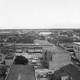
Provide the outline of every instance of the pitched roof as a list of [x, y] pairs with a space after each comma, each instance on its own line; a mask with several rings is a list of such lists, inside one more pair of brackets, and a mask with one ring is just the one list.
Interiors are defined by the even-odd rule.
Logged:
[[[60, 73], [60, 75], [67, 73], [68, 75], [72, 77], [72, 80], [80, 80], [80, 70], [79, 72], [78, 68], [76, 68], [73, 64], [69, 64], [65, 66], [61, 68], [59, 68], [61, 69], [56, 71], [59, 73]], [[63, 72], [62, 73], [62, 71], [63, 71]]]

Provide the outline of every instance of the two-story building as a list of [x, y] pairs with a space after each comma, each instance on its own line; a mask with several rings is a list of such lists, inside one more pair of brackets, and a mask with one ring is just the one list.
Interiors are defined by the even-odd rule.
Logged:
[[73, 44], [73, 48], [75, 52], [75, 54], [78, 60], [79, 59], [80, 61], [80, 42], [74, 42]]

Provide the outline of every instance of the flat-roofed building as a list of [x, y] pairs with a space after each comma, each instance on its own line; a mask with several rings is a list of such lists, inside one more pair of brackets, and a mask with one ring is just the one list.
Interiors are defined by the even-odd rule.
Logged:
[[40, 32], [39, 35], [47, 36], [53, 33], [51, 32]]
[[75, 54], [78, 60], [79, 59], [80, 61], [80, 42], [74, 42], [73, 44], [73, 48], [75, 52]]
[[16, 53], [22, 52], [20, 53], [42, 53], [42, 46], [40, 45], [31, 44], [27, 44], [21, 43], [23, 44], [15, 44], [15, 47]]

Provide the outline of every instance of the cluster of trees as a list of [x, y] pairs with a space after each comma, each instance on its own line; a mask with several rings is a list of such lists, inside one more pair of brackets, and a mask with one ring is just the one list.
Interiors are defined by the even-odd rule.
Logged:
[[1, 44], [3, 42], [15, 43], [13, 42], [18, 43], [33, 43], [35, 38], [36, 40], [39, 36], [36, 32], [32, 31], [24, 34], [13, 34], [8, 36], [8, 34], [6, 37], [6, 34], [1, 36], [0, 35], [0, 40]]
[[[55, 44], [57, 44], [57, 43], [70, 43], [74, 41], [74, 39], [73, 39], [72, 34], [67, 35], [68, 34], [67, 32], [63, 33], [64, 34], [68, 36], [58, 36], [58, 34], [52, 34], [50, 35], [51, 36], [51, 39], [49, 38], [48, 41]], [[62, 33], [61, 34], [62, 34]]]
[[57, 41], [61, 43], [69, 43], [73, 42], [73, 38], [69, 37], [63, 37], [61, 36], [57, 38]]

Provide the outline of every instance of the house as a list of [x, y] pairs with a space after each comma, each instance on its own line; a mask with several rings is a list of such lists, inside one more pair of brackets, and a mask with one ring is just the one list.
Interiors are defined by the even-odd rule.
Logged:
[[43, 49], [41, 45], [31, 44], [25, 44], [21, 43], [19, 44], [15, 44], [15, 54], [18, 55], [22, 55], [29, 59], [30, 58], [34, 58], [32, 59], [37, 58], [42, 58]]
[[25, 53], [23, 52], [28, 53], [35, 53], [33, 52], [37, 53], [40, 52], [38, 53], [42, 53], [42, 46], [34, 44], [26, 44], [22, 43], [19, 43], [15, 44], [15, 51], [18, 52], [18, 51], [22, 53], [22, 52]]
[[14, 55], [10, 54], [8, 55], [6, 55], [5, 58], [5, 64], [8, 66], [12, 65], [14, 60]]
[[0, 54], [0, 62], [1, 64], [4, 60], [5, 56], [4, 54]]
[[[43, 54], [43, 55], [53, 53], [54, 52], [53, 48], [53, 44], [45, 40], [40, 40], [36, 39], [35, 41], [34, 39], [34, 44], [41, 45], [42, 46]], [[46, 54], [46, 52], [47, 52], [47, 53]]]
[[75, 52], [76, 58], [80, 60], [80, 42], [74, 42], [73, 44], [73, 48]]
[[53, 32], [48, 32], [50, 31], [46, 32], [39, 32], [39, 36], [43, 37], [39, 39], [43, 39], [47, 40], [50, 36], [52, 33]]
[[[77, 66], [76, 68], [73, 64], [69, 64], [65, 66], [64, 66], [58, 70], [55, 71], [52, 77], [53, 80], [58, 80], [58, 79], [61, 80], [80, 80], [80, 72], [77, 68]], [[59, 78], [60, 78], [61, 79], [59, 79]]]

